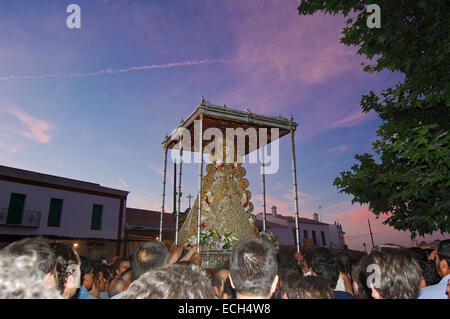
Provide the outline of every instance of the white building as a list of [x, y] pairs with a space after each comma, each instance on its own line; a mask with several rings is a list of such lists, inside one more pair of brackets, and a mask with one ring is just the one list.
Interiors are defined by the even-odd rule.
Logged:
[[[336, 223], [332, 224], [323, 223], [318, 220], [318, 214], [314, 213], [313, 219], [299, 217], [299, 227], [300, 247], [325, 247], [338, 249], [342, 249], [346, 248], [343, 234], [345, 234], [342, 230], [342, 226]], [[294, 217], [278, 215], [276, 206], [272, 206], [271, 213], [266, 214], [266, 232], [273, 232], [277, 237], [280, 246], [292, 246], [296, 245], [296, 240], [295, 221]], [[262, 212], [256, 215], [257, 226], [262, 229], [263, 220]]]
[[102, 255], [106, 258], [121, 254], [121, 241], [123, 239], [127, 193], [126, 191], [103, 187], [98, 184], [86, 182], [3, 166], [0, 166], [0, 241], [2, 245], [25, 237], [44, 236], [55, 241], [67, 241], [72, 242], [81, 254], [93, 258], [98, 258]]

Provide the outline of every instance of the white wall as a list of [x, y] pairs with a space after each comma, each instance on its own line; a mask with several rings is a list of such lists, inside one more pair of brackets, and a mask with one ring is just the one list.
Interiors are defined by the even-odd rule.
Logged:
[[325, 234], [326, 245], [323, 247], [329, 247], [330, 241], [330, 237], [328, 229], [328, 225], [308, 224], [304, 223], [300, 223], [299, 226], [300, 230], [299, 234], [301, 239], [301, 244], [303, 247], [304, 243], [304, 231], [306, 230], [308, 233], [308, 238], [310, 238], [314, 246], [312, 231], [316, 231], [316, 238], [317, 246], [323, 246], [321, 232], [323, 231]]
[[[0, 207], [8, 208], [11, 193], [26, 194], [24, 210], [41, 210], [40, 228], [36, 229], [28, 229], [17, 227], [0, 226], [0, 234], [29, 235], [52, 235], [70, 237], [95, 238], [117, 239], [117, 233], [120, 204], [120, 199], [106, 197], [31, 185], [27, 185], [14, 182], [4, 181], [0, 180]], [[61, 214], [60, 227], [47, 227], [48, 216], [51, 198], [63, 199], [63, 205]], [[101, 230], [90, 230], [93, 204], [103, 205]], [[124, 201], [123, 209], [122, 232], [122, 239], [125, 220], [126, 201]]]
[[341, 232], [340, 230], [336, 224], [330, 224], [329, 227], [330, 239], [333, 244], [332, 248], [344, 249], [345, 242], [343, 237], [341, 234], [340, 236]]

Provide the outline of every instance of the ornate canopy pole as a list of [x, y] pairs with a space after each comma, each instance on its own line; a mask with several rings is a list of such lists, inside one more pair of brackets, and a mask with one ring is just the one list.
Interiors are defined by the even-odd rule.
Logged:
[[163, 179], [163, 183], [162, 198], [162, 202], [160, 220], [159, 240], [161, 243], [162, 239], [163, 221], [164, 208], [165, 204], [165, 196], [166, 176], [167, 156], [167, 146], [165, 145], [163, 146], [164, 150], [164, 160]]
[[264, 153], [264, 145], [261, 149], [261, 159], [262, 165], [261, 169], [262, 177], [262, 185], [263, 203], [263, 232], [266, 232], [266, 200], [265, 181], [265, 172]]
[[201, 198], [203, 167], [203, 114], [200, 114], [200, 123], [199, 144], [199, 154], [200, 158], [199, 169], [199, 181], [198, 202], [198, 206], [197, 227], [197, 253], [200, 253], [199, 249], [200, 243], [201, 221], [201, 202], [202, 204]]
[[179, 140], [180, 149], [179, 152], [179, 167], [178, 176], [179, 174], [178, 183], [178, 200], [176, 214], [175, 236], [175, 244], [178, 244], [179, 221], [179, 216], [181, 208], [181, 188], [182, 168], [182, 158], [183, 152], [182, 137], [183, 139], [182, 133], [180, 133]]
[[295, 210], [295, 217], [296, 239], [296, 244], [297, 252], [300, 252], [300, 241], [299, 232], [298, 201], [297, 183], [296, 172], [296, 167], [295, 150], [294, 131], [292, 127], [293, 116], [292, 118], [292, 115], [290, 119], [291, 125], [290, 133], [291, 137], [292, 161], [293, 183], [294, 198]]

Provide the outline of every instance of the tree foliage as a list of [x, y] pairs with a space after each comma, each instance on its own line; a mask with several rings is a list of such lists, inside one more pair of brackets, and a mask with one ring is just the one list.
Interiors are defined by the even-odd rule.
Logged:
[[[298, 7], [300, 15], [311, 15], [317, 12], [332, 14], [343, 14], [348, 19], [342, 33], [341, 43], [358, 47], [358, 53], [367, 57], [372, 63], [363, 66], [365, 72], [378, 72], [386, 69], [403, 73], [405, 77], [402, 82], [377, 94], [372, 91], [362, 96], [361, 105], [363, 112], [376, 111], [383, 121], [377, 131], [378, 139], [373, 144], [373, 149], [376, 154], [354, 155], [359, 164], [355, 164], [350, 171], [343, 171], [333, 182], [341, 192], [353, 195], [352, 203], [368, 204], [371, 211], [377, 216], [388, 214], [385, 223], [399, 230], [411, 231], [412, 236], [429, 234], [435, 231], [450, 232], [450, 179], [449, 168], [450, 156], [449, 117], [450, 96], [449, 92], [450, 62], [450, 50], [448, 14], [450, 8], [447, 0], [374, 0], [370, 1], [352, 0], [303, 0]], [[368, 28], [367, 19], [371, 13], [366, 12], [366, 5], [377, 3], [381, 9], [381, 28]]]

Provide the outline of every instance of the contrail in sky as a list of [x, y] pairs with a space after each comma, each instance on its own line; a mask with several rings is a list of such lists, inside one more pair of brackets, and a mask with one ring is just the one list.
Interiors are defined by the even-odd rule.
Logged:
[[0, 76], [0, 81], [20, 80], [39, 79], [64, 78], [74, 78], [93, 77], [103, 75], [107, 75], [125, 73], [130, 72], [147, 70], [156, 69], [161, 69], [185, 66], [197, 65], [206, 64], [223, 63], [227, 63], [227, 61], [223, 59], [218, 59], [212, 60], [207, 59], [203, 60], [186, 61], [164, 64], [148, 65], [131, 67], [127, 68], [114, 70], [109, 68], [105, 69], [95, 72], [83, 73], [61, 74], [58, 73], [54, 74], [30, 75], [20, 75]]

